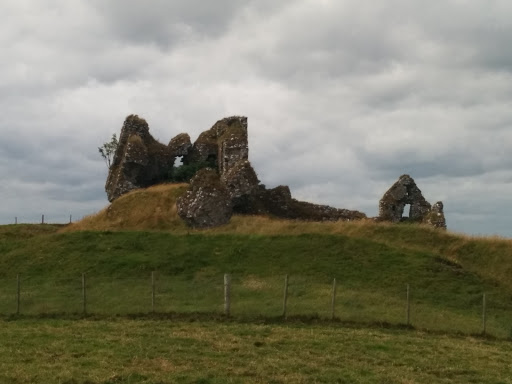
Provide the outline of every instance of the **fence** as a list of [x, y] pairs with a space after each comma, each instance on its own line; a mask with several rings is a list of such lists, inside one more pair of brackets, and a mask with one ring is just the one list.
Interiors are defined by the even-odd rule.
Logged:
[[[14, 222], [12, 223], [16, 225], [19, 224], [25, 224], [29, 223], [31, 224], [36, 223], [45, 224], [49, 224], [49, 223], [45, 217], [44, 213], [41, 217], [40, 222], [38, 219], [34, 220], [28, 220], [30, 221], [24, 220], [19, 220], [19, 217], [14, 217]], [[69, 214], [69, 222], [65, 222], [67, 221], [63, 219], [64, 216], [59, 215], [59, 222], [57, 223], [53, 223], [52, 221], [52, 224], [71, 224], [73, 221], [73, 216]]]
[[302, 277], [286, 276], [261, 277], [211, 273], [206, 270], [199, 276], [177, 276], [163, 275], [156, 272], [144, 272], [144, 276], [110, 277], [82, 274], [75, 277], [49, 280], [20, 275], [11, 279], [0, 279], [0, 314], [6, 315], [17, 314], [33, 315], [48, 314], [77, 314], [122, 315], [146, 313], [214, 313], [234, 317], [285, 318], [304, 316], [327, 320], [367, 323], [380, 323], [414, 326], [418, 328], [469, 333], [491, 333], [496, 336], [511, 337], [510, 319], [512, 315], [512, 306], [498, 299], [490, 300], [490, 295], [482, 293], [460, 296], [454, 295], [442, 296], [436, 291], [414, 291], [414, 286], [409, 284], [398, 287], [385, 287], [380, 291], [345, 285], [335, 279], [331, 281], [317, 281]]

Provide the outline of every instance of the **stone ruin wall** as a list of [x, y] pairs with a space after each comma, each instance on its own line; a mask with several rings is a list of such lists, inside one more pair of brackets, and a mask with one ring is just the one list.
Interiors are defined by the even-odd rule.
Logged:
[[[423, 196], [420, 190], [413, 179], [408, 175], [402, 175], [391, 187], [384, 195], [379, 202], [379, 212], [378, 221], [384, 221], [396, 223], [406, 221], [408, 221], [427, 224], [437, 228], [446, 229], [446, 222], [443, 211], [444, 207], [442, 202], [437, 202], [432, 206]], [[410, 205], [409, 217], [404, 217], [404, 210], [406, 205]]]
[[[186, 193], [177, 200], [178, 215], [191, 227], [203, 228], [227, 224], [233, 213], [246, 214], [265, 214], [283, 218], [311, 221], [348, 221], [365, 219], [366, 215], [361, 212], [299, 201], [293, 198], [288, 187], [283, 185], [269, 190], [258, 180], [257, 175], [249, 161], [248, 130], [247, 117], [233, 116], [218, 121], [208, 130], [201, 133], [193, 145], [188, 134], [182, 133], [171, 139], [168, 145], [161, 144], [151, 136], [147, 122], [136, 115], [131, 115], [126, 118], [121, 131], [119, 145], [114, 156], [105, 187], [109, 202], [134, 189], [148, 187], [168, 180], [177, 157], [182, 156], [183, 164], [208, 164], [209, 168], [201, 169], [191, 180]], [[409, 203], [411, 207], [409, 220], [426, 223], [439, 228], [446, 228], [442, 203], [438, 202], [432, 206], [424, 199], [419, 189], [409, 175], [403, 175], [384, 195], [379, 204], [379, 216], [376, 221], [400, 222], [404, 220], [403, 209]]]

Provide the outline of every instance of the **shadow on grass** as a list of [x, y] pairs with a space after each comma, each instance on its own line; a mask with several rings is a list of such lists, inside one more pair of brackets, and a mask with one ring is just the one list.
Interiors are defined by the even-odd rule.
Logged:
[[214, 322], [228, 324], [287, 325], [295, 326], [314, 325], [353, 329], [384, 329], [402, 331], [417, 331], [433, 335], [444, 335], [454, 337], [472, 337], [485, 340], [505, 340], [512, 341], [512, 337], [500, 338], [488, 333], [467, 333], [460, 331], [448, 331], [427, 329], [401, 323], [392, 323], [384, 321], [374, 321], [368, 322], [360, 321], [344, 320], [336, 317], [332, 319], [323, 318], [316, 314], [307, 315], [279, 316], [227, 316], [221, 313], [213, 312], [190, 312], [186, 313], [168, 312], [138, 313], [109, 315], [90, 313], [86, 314], [80, 313], [45, 313], [34, 315], [17, 314], [5, 315], [0, 315], [0, 320], [8, 322], [22, 320], [35, 320], [42, 319], [104, 321], [129, 320], [140, 321], [168, 321], [193, 322]]

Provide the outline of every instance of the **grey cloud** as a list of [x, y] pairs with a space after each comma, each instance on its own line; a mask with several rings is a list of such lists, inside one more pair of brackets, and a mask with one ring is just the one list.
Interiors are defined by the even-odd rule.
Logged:
[[[491, 60], [502, 64], [502, 70], [511, 69], [509, 50], [500, 49], [508, 38], [512, 24], [505, 16], [507, 10], [495, 5], [483, 10], [479, 6], [447, 1], [443, 6], [409, 1], [389, 1], [384, 3], [363, 5], [352, 3], [338, 3], [325, 9], [321, 6], [307, 8], [295, 3], [297, 9], [285, 8], [280, 16], [262, 24], [280, 32], [263, 38], [263, 44], [246, 47], [262, 74], [279, 79], [286, 79], [292, 85], [309, 89], [313, 86], [324, 87], [331, 81], [348, 81], [352, 84], [376, 74], [391, 75], [397, 64], [414, 71], [415, 75], [408, 85], [411, 94], [414, 88], [421, 92], [422, 80], [440, 70], [446, 72], [446, 76], [437, 81], [451, 81], [461, 69], [467, 72], [461, 83], [477, 79], [484, 73], [497, 70], [494, 64], [485, 65], [485, 60]], [[491, 20], [496, 17], [502, 21], [499, 25], [484, 22], [474, 23], [482, 18]], [[456, 91], [459, 82], [450, 89]], [[443, 96], [436, 91], [434, 97]]]
[[439, 175], [443, 176], [456, 177], [476, 176], [486, 172], [486, 168], [478, 157], [478, 153], [471, 154], [465, 153], [447, 153], [428, 159], [420, 159], [416, 157], [414, 151], [402, 150], [391, 153], [381, 154], [365, 153], [361, 153], [360, 156], [371, 171], [372, 177], [376, 179], [388, 178], [405, 174], [413, 175], [416, 177], [425, 178]]
[[4, 50], [4, 56], [9, 58], [0, 62], [0, 69], [5, 76], [0, 77], [1, 95], [23, 98], [27, 96], [39, 97], [64, 89], [71, 89], [82, 86], [92, 80], [107, 83], [111, 83], [141, 76], [144, 69], [149, 63], [156, 61], [161, 52], [155, 45], [133, 46], [118, 41], [109, 31], [109, 27], [98, 13], [85, 2], [53, 4], [49, 2], [33, 4], [33, 8], [29, 14], [21, 4], [12, 2], [11, 6], [4, 10], [4, 19], [3, 28], [7, 33], [0, 37]]
[[112, 31], [114, 36], [128, 42], [148, 44], [157, 44], [167, 49], [178, 43], [183, 43], [191, 39], [202, 38], [212, 38], [224, 32], [229, 26], [238, 10], [245, 5], [243, 1], [231, 0], [226, 0], [211, 2], [207, 2], [199, 0], [179, 1], [154, 0], [150, 3], [133, 0], [95, 0], [91, 2], [105, 19]]

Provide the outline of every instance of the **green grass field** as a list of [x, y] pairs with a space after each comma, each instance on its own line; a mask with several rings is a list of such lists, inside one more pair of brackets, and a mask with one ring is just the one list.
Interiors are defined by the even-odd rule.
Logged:
[[[353, 223], [309, 223], [237, 215], [224, 227], [201, 231], [187, 229], [178, 218], [172, 203], [184, 186], [158, 186], [123, 196], [107, 209], [70, 226], [44, 225], [0, 225], [0, 383], [243, 383], [247, 382], [420, 383], [511, 383], [512, 295], [512, 240], [470, 237], [415, 225], [376, 224], [370, 221]], [[232, 275], [231, 317], [223, 316], [223, 274]], [[287, 319], [282, 319], [284, 276], [289, 275]], [[331, 320], [331, 301], [333, 277], [337, 282], [335, 320]], [[411, 288], [410, 313], [411, 327], [406, 327], [406, 285]], [[482, 295], [486, 293], [486, 337], [482, 336]], [[86, 317], [83, 313], [82, 273], [86, 273]], [[17, 274], [20, 278], [20, 312], [17, 316]], [[151, 274], [155, 271], [154, 308]]]
[[434, 252], [393, 246], [370, 239], [337, 234], [259, 235], [229, 234], [199, 234], [177, 235], [164, 232], [80, 232], [58, 233], [47, 226], [11, 226], [3, 228], [2, 255], [0, 262], [0, 313], [6, 315], [16, 313], [17, 273], [21, 276], [20, 313], [28, 315], [81, 312], [83, 307], [81, 277], [85, 272], [87, 281], [87, 313], [106, 315], [148, 313], [152, 310], [151, 272], [156, 270], [154, 311], [161, 313], [169, 312], [186, 313], [194, 312], [223, 313], [223, 274], [232, 274], [232, 316], [241, 318], [278, 317], [282, 312], [284, 276], [289, 273], [288, 316], [331, 317], [332, 278], [337, 278], [336, 318], [352, 322], [402, 324], [406, 322], [406, 284], [411, 286], [411, 322], [418, 329], [453, 331], [474, 334], [482, 331], [482, 293], [487, 294], [487, 332], [503, 339], [511, 335], [512, 306], [509, 291], [497, 282], [470, 271]]
[[111, 384], [118, 383], [394, 383], [511, 383], [512, 369], [510, 362], [512, 343], [504, 341], [394, 329], [350, 328], [336, 325], [294, 323], [290, 324], [266, 324], [233, 322], [195, 321], [130, 320], [121, 318], [105, 320], [73, 320], [51, 319], [0, 321], [0, 383], [13, 383]]

